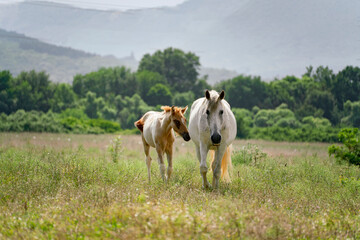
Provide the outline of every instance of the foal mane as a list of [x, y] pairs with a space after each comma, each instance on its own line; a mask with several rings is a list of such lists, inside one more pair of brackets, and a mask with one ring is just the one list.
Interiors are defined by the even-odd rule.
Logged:
[[[161, 109], [165, 111], [163, 112], [170, 112], [172, 108], [173, 107], [167, 106], [162, 106]], [[174, 112], [177, 113], [181, 113], [181, 108], [177, 107], [174, 106]]]

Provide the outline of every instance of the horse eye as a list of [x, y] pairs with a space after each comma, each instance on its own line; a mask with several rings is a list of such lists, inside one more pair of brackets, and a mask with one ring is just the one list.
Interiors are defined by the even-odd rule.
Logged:
[[209, 110], [206, 110], [206, 114], [209, 115], [210, 114]]
[[224, 114], [223, 113], [223, 110], [220, 110], [220, 115]]
[[174, 121], [174, 122], [177, 128], [180, 128], [180, 124], [181, 126], [180, 121], [176, 120], [175, 120]]

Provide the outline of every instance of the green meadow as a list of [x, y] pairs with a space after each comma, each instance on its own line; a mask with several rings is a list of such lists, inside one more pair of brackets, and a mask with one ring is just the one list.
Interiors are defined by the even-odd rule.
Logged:
[[[231, 171], [232, 182], [228, 184], [221, 182], [218, 190], [202, 190], [199, 165], [192, 142], [185, 142], [180, 138], [176, 138], [174, 156], [174, 171], [170, 182], [166, 184], [161, 179], [154, 149], [151, 150], [152, 158], [152, 183], [147, 182], [147, 170], [140, 135], [119, 136], [110, 134], [102, 135], [89, 135], [34, 133], [0, 133], [0, 239], [330, 239], [360, 239], [360, 167], [337, 163], [333, 157], [329, 157], [327, 151], [329, 144], [323, 143], [297, 143], [245, 140], [235, 140], [232, 158], [233, 164]], [[210, 170], [208, 174], [211, 183], [212, 175]]]

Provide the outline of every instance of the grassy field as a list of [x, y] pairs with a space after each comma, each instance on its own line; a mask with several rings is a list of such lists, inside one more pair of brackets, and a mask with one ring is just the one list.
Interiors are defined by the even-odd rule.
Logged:
[[[288, 239], [360, 238], [360, 171], [358, 167], [337, 164], [327, 153], [328, 144], [306, 143], [294, 143], [238, 140], [234, 143], [232, 183], [228, 184], [221, 183], [218, 191], [202, 190], [198, 162], [191, 142], [187, 143], [180, 138], [176, 139], [174, 162], [174, 171], [170, 183], [165, 184], [161, 181], [156, 160], [152, 163], [152, 184], [147, 183], [147, 174], [140, 136], [122, 136], [119, 144], [118, 159], [109, 149], [117, 135], [88, 135], [17, 133], [0, 133], [0, 239], [87, 239], [91, 238], [108, 239]], [[156, 159], [156, 152], [152, 149], [152, 158]]]

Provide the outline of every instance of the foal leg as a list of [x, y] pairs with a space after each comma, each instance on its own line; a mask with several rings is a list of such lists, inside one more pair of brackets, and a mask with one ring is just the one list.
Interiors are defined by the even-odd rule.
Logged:
[[226, 145], [225, 144], [221, 144], [215, 152], [215, 157], [214, 161], [212, 165], [213, 175], [213, 180], [212, 185], [214, 189], [217, 189], [218, 187], [220, 177], [221, 173], [221, 167], [222, 159], [226, 149]]
[[144, 149], [145, 155], [145, 159], [147, 167], [148, 173], [148, 180], [150, 184], [151, 172], [151, 160], [152, 160], [149, 153], [150, 151], [150, 145], [147, 144], [144, 138], [142, 138], [143, 142]]
[[158, 156], [158, 160], [160, 171], [161, 176], [164, 182], [165, 180], [165, 165], [163, 159], [163, 150], [160, 146], [156, 145], [156, 149]]
[[172, 158], [173, 150], [173, 146], [172, 142], [171, 144], [169, 143], [166, 150], [167, 159], [168, 163], [167, 174], [167, 181], [169, 181], [171, 175], [173, 170], [172, 165]]
[[210, 183], [208, 182], [206, 174], [207, 174], [208, 169], [206, 161], [208, 151], [209, 151], [208, 147], [203, 144], [200, 143], [200, 148], [197, 148], [197, 153], [198, 157], [200, 154], [200, 173], [202, 177], [203, 186], [204, 188], [208, 188], [210, 187]]

